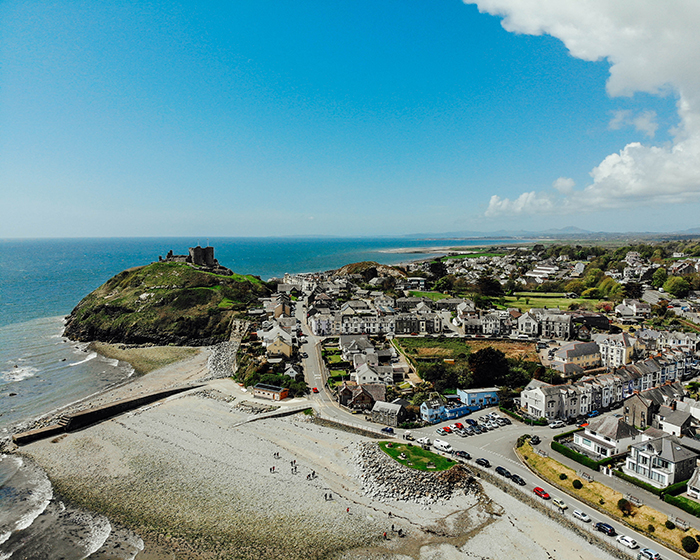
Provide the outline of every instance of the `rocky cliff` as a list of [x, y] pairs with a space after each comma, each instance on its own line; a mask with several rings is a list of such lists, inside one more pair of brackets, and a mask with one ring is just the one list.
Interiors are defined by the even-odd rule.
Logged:
[[186, 264], [159, 262], [121, 272], [87, 296], [77, 305], [68, 318], [64, 335], [73, 340], [86, 341], [96, 340], [115, 343], [201, 346], [214, 344], [228, 340], [233, 319], [242, 315], [249, 306], [256, 303], [258, 298], [270, 295], [269, 286], [257, 277], [233, 274], [225, 276], [196, 269]]

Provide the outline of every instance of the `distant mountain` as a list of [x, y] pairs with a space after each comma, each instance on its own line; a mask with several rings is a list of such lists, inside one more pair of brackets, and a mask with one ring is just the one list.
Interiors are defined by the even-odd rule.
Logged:
[[489, 232], [463, 231], [436, 233], [418, 233], [404, 236], [413, 239], [486, 239], [502, 239], [506, 240], [529, 239], [560, 239], [564, 240], [571, 239], [576, 239], [592, 241], [597, 240], [665, 240], [676, 237], [683, 237], [700, 235], [700, 227], [674, 232], [593, 232], [573, 226], [568, 226], [563, 228], [552, 228], [540, 231], [512, 230], [500, 230]]

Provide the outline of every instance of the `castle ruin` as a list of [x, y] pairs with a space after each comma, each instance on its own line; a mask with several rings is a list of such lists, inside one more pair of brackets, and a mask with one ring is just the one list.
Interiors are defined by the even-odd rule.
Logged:
[[158, 262], [174, 262], [185, 263], [197, 268], [202, 269], [206, 271], [224, 275], [231, 275], [234, 273], [229, 269], [220, 265], [218, 261], [214, 256], [214, 247], [209, 246], [205, 247], [198, 246], [189, 248], [188, 255], [175, 255], [171, 249], [165, 258], [159, 255]]

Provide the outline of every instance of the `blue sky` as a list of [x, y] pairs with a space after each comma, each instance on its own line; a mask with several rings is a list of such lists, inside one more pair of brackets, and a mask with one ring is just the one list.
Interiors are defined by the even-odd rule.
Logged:
[[692, 2], [673, 0], [674, 9], [643, 0], [615, 3], [593, 0], [484, 0], [474, 5], [454, 0], [298, 2], [247, 1], [225, 2], [7, 2], [0, 4], [0, 180], [3, 196], [0, 214], [0, 237], [228, 235], [397, 235], [418, 232], [536, 230], [569, 226], [608, 231], [673, 231], [700, 226], [700, 73], [697, 66], [699, 11]]

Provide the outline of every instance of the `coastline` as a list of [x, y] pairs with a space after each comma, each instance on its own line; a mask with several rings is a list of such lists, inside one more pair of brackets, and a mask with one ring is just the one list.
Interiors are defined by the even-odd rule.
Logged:
[[[31, 443], [20, 452], [45, 469], [59, 494], [73, 504], [104, 515], [139, 534], [147, 545], [136, 560], [227, 558], [283, 558], [287, 559], [338, 558], [343, 560], [416, 558], [460, 560], [480, 555], [495, 560], [511, 560], [513, 550], [527, 550], [530, 558], [568, 560], [582, 557], [606, 559], [610, 557], [553, 521], [483, 481], [481, 490], [425, 501], [400, 500], [363, 470], [362, 450], [375, 441], [349, 432], [323, 426], [304, 414], [252, 421], [245, 405], [253, 399], [229, 378], [210, 381], [208, 388], [194, 390], [58, 439]], [[390, 530], [392, 524], [407, 534], [401, 539]]]

